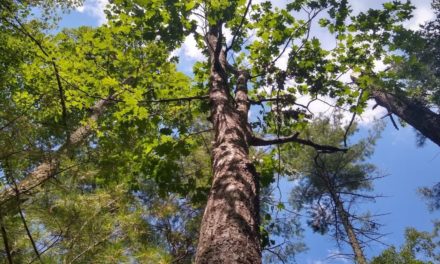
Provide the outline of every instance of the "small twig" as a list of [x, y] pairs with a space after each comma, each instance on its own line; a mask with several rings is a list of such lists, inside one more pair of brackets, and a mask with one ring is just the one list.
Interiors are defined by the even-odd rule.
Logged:
[[[353, 125], [355, 118], [357, 114], [356, 109], [354, 111], [349, 124], [346, 129], [344, 136], [344, 146], [347, 147], [347, 140], [348, 134], [350, 131], [352, 125]], [[355, 107], [358, 107], [361, 102], [364, 92], [364, 90], [362, 89], [360, 89], [361, 91], [357, 101], [357, 106]]]
[[393, 125], [396, 129], [397, 130], [399, 130], [399, 126], [398, 128], [397, 124], [394, 119], [392, 114], [389, 115], [391, 121]]
[[255, 105], [262, 105], [262, 103], [267, 102], [276, 102], [278, 101], [303, 108], [308, 111], [312, 116], [313, 114], [313, 112], [311, 112], [308, 106], [294, 102], [294, 98], [293, 98], [289, 96], [282, 96], [279, 98], [259, 98], [258, 100], [254, 100], [250, 99], [249, 102], [250, 104]]
[[198, 131], [196, 131], [192, 133], [190, 133], [186, 136], [191, 136], [198, 135], [204, 133], [210, 132], [213, 131], [213, 128], [209, 128], [204, 130]]
[[[44, 249], [41, 250], [40, 255], [44, 254], [45, 253], [56, 245], [62, 238], [62, 234], [59, 234], [54, 238], [48, 241], [52, 243], [44, 245], [45, 246]], [[30, 264], [37, 260], [37, 258], [35, 257], [28, 263]]]
[[294, 52], [295, 56], [304, 45], [305, 41], [306, 43], [309, 38], [310, 34], [311, 23], [312, 21], [323, 9], [319, 9], [321, 10], [317, 10], [313, 15], [314, 16], [310, 16], [310, 12], [308, 15], [308, 20], [302, 25], [293, 32], [292, 33], [289, 37], [283, 49], [274, 60], [273, 59], [269, 65], [273, 65], [278, 59], [280, 59], [287, 49], [287, 48], [293, 39], [294, 35], [298, 30], [304, 28], [302, 27], [307, 26], [308, 29], [307, 30], [306, 38], [303, 40], [303, 44]]
[[69, 263], [70, 264], [74, 263], [77, 260], [85, 254], [90, 251], [94, 248], [102, 243], [103, 243], [109, 238], [110, 238], [113, 233], [110, 233], [110, 234], [106, 236], [100, 240], [96, 242], [87, 248], [79, 254], [72, 259]]
[[286, 263], [285, 261], [279, 253], [271, 249], [267, 248], [263, 249], [273, 254], [284, 264]]
[[389, 117], [392, 123], [396, 130], [399, 130], [399, 127], [398, 127], [396, 122], [395, 121], [391, 112], [388, 112], [386, 115], [381, 118], [382, 119], [387, 118], [385, 117]]
[[252, 0], [249, 0], [245, 10], [245, 12], [242, 17], [242, 19], [239, 26], [236, 30], [234, 34], [230, 44], [229, 47], [226, 48], [225, 53], [226, 53], [232, 48], [237, 36], [240, 32], [242, 27], [243, 27], [245, 20], [246, 17], [250, 7], [252, 3]]
[[4, 125], [1, 128], [0, 126], [0, 131], [5, 129], [14, 123], [19, 119], [24, 116], [22, 115], [20, 115], [16, 117], [9, 121]]

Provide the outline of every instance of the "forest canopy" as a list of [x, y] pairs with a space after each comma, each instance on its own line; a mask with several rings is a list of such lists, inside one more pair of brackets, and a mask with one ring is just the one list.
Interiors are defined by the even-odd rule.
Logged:
[[[431, 232], [408, 227], [405, 233], [405, 242], [388, 245], [381, 218], [385, 212], [377, 212], [371, 204], [388, 195], [375, 192], [376, 183], [387, 176], [371, 158], [387, 123], [397, 130], [408, 125], [418, 133], [412, 140], [423, 152], [423, 146], [440, 147], [440, 1], [430, 1], [431, 13], [420, 25], [408, 26], [417, 9], [410, 1], [384, 1], [359, 8], [357, 1], [340, 0], [238, 1], [216, 0], [113, 0], [109, 1], [5, 0], [0, 2], [0, 257], [7, 263], [293, 263], [300, 254], [308, 254], [304, 237], [313, 232], [330, 237], [338, 249], [338, 259], [345, 258], [354, 263], [434, 263], [440, 259], [437, 220]], [[438, 210], [440, 195], [439, 183], [419, 189], [432, 211]], [[78, 20], [91, 5], [103, 16], [98, 26]], [[367, 255], [366, 248], [379, 246], [385, 251]], [[77, 18], [75, 23], [65, 25], [67, 17]], [[380, 113], [373, 122], [372, 113]], [[420, 175], [412, 177], [416, 185]]]

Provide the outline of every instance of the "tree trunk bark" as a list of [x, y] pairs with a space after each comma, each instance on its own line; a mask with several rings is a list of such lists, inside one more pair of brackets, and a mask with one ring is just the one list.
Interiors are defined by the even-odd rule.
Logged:
[[377, 104], [388, 109], [388, 111], [396, 115], [409, 124], [430, 140], [439, 146], [440, 146], [440, 115], [435, 113], [428, 108], [414, 101], [403, 96], [400, 96], [378, 90], [373, 90], [371, 93]]
[[261, 263], [261, 251], [259, 237], [259, 227], [258, 176], [254, 167], [248, 156], [251, 135], [247, 119], [249, 104], [246, 85], [248, 77], [247, 72], [238, 72], [238, 76], [235, 105], [230, 95], [227, 80], [225, 55], [221, 43], [221, 24], [212, 27], [206, 37], [207, 44], [209, 51], [211, 64], [210, 77], [210, 89], [209, 93], [211, 108], [211, 121], [216, 134], [212, 152], [213, 172], [213, 181], [202, 221], [196, 257], [196, 264], [229, 263], [249, 263], [256, 264]]

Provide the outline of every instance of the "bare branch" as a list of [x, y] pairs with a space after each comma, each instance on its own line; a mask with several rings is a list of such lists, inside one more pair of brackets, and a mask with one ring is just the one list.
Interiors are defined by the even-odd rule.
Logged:
[[1, 214], [0, 217], [0, 227], [2, 235], [3, 241], [3, 242], [5, 249], [8, 261], [9, 264], [13, 264], [14, 263], [12, 259], [11, 251], [9, 247], [9, 243], [7, 234], [6, 229], [3, 224], [3, 220]]
[[281, 102], [292, 105], [298, 106], [305, 109], [306, 110], [312, 115], [313, 115], [313, 112], [310, 111], [309, 106], [304, 105], [302, 104], [296, 103], [294, 98], [292, 96], [288, 95], [284, 95], [277, 98], [278, 97], [272, 98], [260, 98], [257, 100], [253, 100], [251, 99], [249, 100], [250, 104], [255, 105], [260, 105], [265, 102]]
[[[163, 103], [172, 102], [185, 101], [200, 100], [204, 100], [209, 99], [209, 96], [207, 95], [204, 95], [200, 96], [185, 97], [177, 98], [168, 98], [149, 100], [144, 100], [138, 102], [140, 103]], [[120, 101], [122, 100], [117, 100]]]
[[60, 77], [57, 66], [54, 59], [52, 59], [52, 63], [53, 67], [57, 82], [59, 93], [62, 110], [62, 115], [65, 125], [67, 125], [67, 111], [65, 102], [65, 98], [64, 91], [62, 86]]
[[[18, 205], [19, 214], [24, 227], [27, 235], [32, 245], [34, 251], [38, 260], [42, 263], [41, 257], [37, 247], [34, 239], [33, 238], [28, 226], [24, 215], [22, 210], [20, 206]], [[17, 199], [19, 199], [19, 197], [17, 194]]]
[[239, 27], [236, 30], [233, 35], [233, 37], [229, 46], [228, 48], [227, 46], [225, 53], [226, 53], [232, 48], [237, 36], [240, 32], [242, 27], [243, 27], [245, 20], [246, 17], [250, 7], [252, 3], [252, 0], [249, 0], [245, 10], [245, 12], [242, 17]]
[[295, 142], [303, 145], [310, 146], [314, 148], [318, 151], [322, 153], [345, 152], [348, 150], [346, 149], [342, 149], [334, 146], [322, 145], [317, 144], [309, 140], [303, 139], [298, 138], [299, 134], [298, 132], [294, 134], [294, 135], [286, 137], [281, 137], [273, 139], [265, 139], [254, 136], [252, 137], [250, 145], [255, 146], [265, 146], [277, 144], [282, 144], [291, 142]]
[[308, 19], [302, 26], [298, 28], [291, 34], [284, 47], [280, 54], [270, 63], [273, 64], [279, 59], [280, 59], [287, 49], [287, 48], [293, 39], [294, 36], [297, 31], [301, 29], [305, 26], [307, 26], [307, 33], [305, 38], [303, 41], [302, 45], [296, 50], [294, 54], [296, 55], [303, 47], [309, 38], [310, 34], [311, 24], [312, 20], [324, 9], [319, 9], [321, 10], [318, 10], [312, 15], [311, 16], [309, 12], [308, 15]]
[[360, 193], [351, 192], [345, 191], [338, 191], [339, 194], [341, 194], [353, 196], [359, 197], [367, 199], [371, 199], [373, 200], [382, 196], [373, 196]]
[[[54, 237], [54, 238], [49, 241], [50, 244], [45, 244], [43, 248], [40, 253], [40, 255], [44, 254], [45, 253], [52, 248], [60, 241], [62, 240], [62, 234], [59, 234]], [[30, 261], [30, 264], [37, 260], [39, 258], [35, 257]]]
[[275, 255], [281, 262], [281, 263], [285, 264], [286, 263], [282, 256], [277, 252], [269, 248], [265, 248], [262, 250], [265, 250]]
[[[354, 122], [355, 118], [357, 114], [356, 111], [354, 111], [351, 118], [350, 122], [346, 129], [344, 136], [344, 146], [347, 147], [347, 137], [350, 130]], [[359, 97], [358, 98], [357, 105], [358, 107], [362, 99], [364, 92], [364, 90], [363, 89], [359, 89], [361, 90]]]

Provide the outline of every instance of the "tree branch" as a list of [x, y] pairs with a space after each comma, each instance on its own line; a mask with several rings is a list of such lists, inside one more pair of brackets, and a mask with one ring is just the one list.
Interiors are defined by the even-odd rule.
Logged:
[[303, 145], [310, 146], [314, 148], [318, 151], [322, 153], [345, 152], [348, 150], [346, 149], [342, 149], [334, 146], [322, 145], [317, 144], [309, 140], [303, 139], [298, 138], [300, 132], [296, 132], [294, 135], [286, 137], [281, 137], [273, 139], [265, 139], [254, 136], [251, 139], [251, 143], [249, 143], [253, 146], [265, 146], [277, 144], [282, 144], [291, 142], [295, 142]]
[[[344, 138], [344, 146], [347, 147], [347, 138], [351, 128], [355, 120], [357, 113], [355, 110], [352, 115], [351, 119], [348, 126], [347, 127], [345, 131]], [[360, 94], [358, 98], [357, 105], [356, 104], [357, 108], [360, 104], [364, 93], [364, 91], [363, 89], [359, 89], [361, 90]]]
[[97, 121], [104, 111], [108, 104], [108, 101], [115, 97], [112, 94], [105, 99], [102, 99], [96, 102], [91, 111], [87, 124], [80, 126], [71, 133], [68, 140], [54, 153], [54, 155], [43, 161], [37, 166], [21, 181], [17, 184], [16, 188], [6, 188], [1, 190], [0, 195], [0, 208], [7, 202], [19, 194], [23, 194], [54, 177], [59, 173], [60, 154], [64, 153], [69, 148], [77, 146], [89, 136], [94, 131], [90, 124]]
[[252, 0], [249, 0], [245, 10], [245, 12], [242, 17], [242, 19], [239, 26], [236, 30], [234, 34], [230, 44], [229, 47], [226, 48], [225, 53], [226, 53], [232, 48], [234, 43], [237, 36], [240, 32], [242, 27], [243, 27], [245, 20], [246, 17], [250, 7], [252, 3]]
[[61, 106], [62, 108], [62, 115], [64, 124], [67, 126], [67, 111], [65, 102], [65, 98], [64, 91], [62, 86], [60, 77], [57, 65], [56, 64], [54, 59], [52, 59], [52, 63], [53, 67], [57, 82], [59, 93]]
[[[18, 203], [18, 209], [21, 220], [25, 229], [27, 235], [30, 241], [37, 258], [40, 262], [41, 263], [43, 263], [41, 256], [36, 245], [35, 241], [32, 236], [32, 235], [28, 226], [24, 215], [20, 205]], [[17, 193], [17, 198], [19, 201], [19, 196]]]
[[[172, 102], [183, 101], [202, 100], [209, 99], [209, 96], [207, 95], [203, 95], [201, 96], [184, 97], [178, 98], [167, 98], [152, 100], [146, 100], [138, 101], [141, 103], [161, 103]], [[122, 100], [117, 100], [120, 101]]]
[[7, 234], [6, 229], [3, 224], [2, 214], [1, 216], [0, 214], [0, 227], [3, 240], [3, 242], [8, 261], [9, 264], [13, 264], [13, 262], [10, 248], [9, 247], [9, 243]]
[[114, 233], [111, 233], [101, 239], [97, 241], [72, 259], [69, 263], [69, 264], [73, 263], [85, 254], [101, 244], [106, 242], [113, 234]]
[[310, 111], [308, 106], [301, 104], [295, 102], [295, 98], [287, 94], [279, 97], [271, 98], [260, 98], [257, 100], [255, 100], [249, 99], [249, 103], [253, 105], [260, 105], [265, 102], [281, 102], [286, 103], [304, 108], [305, 109], [311, 114], [313, 115], [314, 114]]
[[396, 130], [399, 130], [399, 128], [393, 117], [392, 112], [388, 112], [386, 115], [381, 118], [382, 119], [387, 118], [385, 117], [390, 117], [390, 119], [392, 123]]

